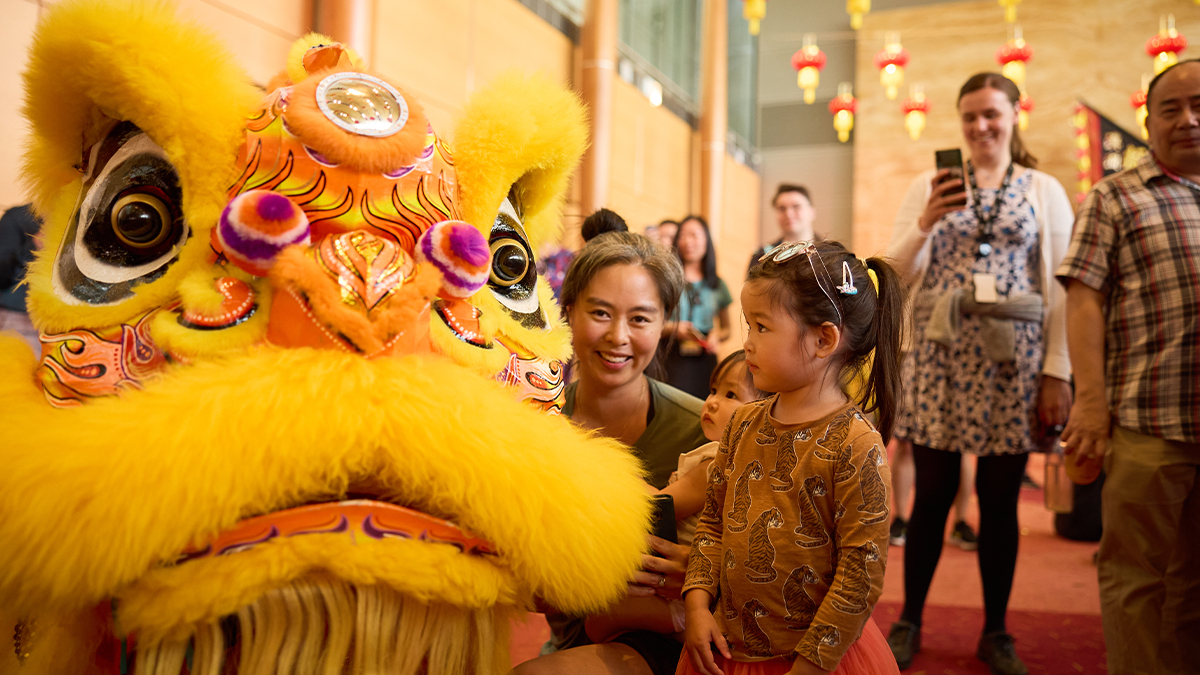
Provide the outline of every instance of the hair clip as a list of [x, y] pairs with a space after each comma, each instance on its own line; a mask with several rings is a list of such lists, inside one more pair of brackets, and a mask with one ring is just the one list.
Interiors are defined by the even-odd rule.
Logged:
[[843, 261], [843, 283], [835, 288], [843, 295], [857, 295], [858, 290], [855, 284], [847, 261]]

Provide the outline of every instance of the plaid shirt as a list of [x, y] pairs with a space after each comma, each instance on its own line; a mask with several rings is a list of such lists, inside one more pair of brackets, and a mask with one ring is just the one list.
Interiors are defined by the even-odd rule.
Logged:
[[1074, 278], [1104, 294], [1106, 323], [1106, 392], [1118, 425], [1141, 433], [1175, 441], [1200, 442], [1200, 185], [1166, 171], [1150, 153], [1134, 167], [1100, 181], [1088, 195], [1078, 215], [1069, 252], [1056, 273], [1062, 283]]

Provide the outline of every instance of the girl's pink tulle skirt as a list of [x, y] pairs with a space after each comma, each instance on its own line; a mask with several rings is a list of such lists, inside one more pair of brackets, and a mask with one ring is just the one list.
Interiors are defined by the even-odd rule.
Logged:
[[[899, 675], [899, 670], [894, 657], [884, 637], [872, 618], [867, 620], [861, 636], [847, 651], [832, 675]], [[716, 663], [725, 675], [784, 675], [792, 668], [792, 663], [780, 660], [749, 662], [728, 661], [716, 653]], [[685, 649], [677, 668], [676, 675], [698, 675]]]

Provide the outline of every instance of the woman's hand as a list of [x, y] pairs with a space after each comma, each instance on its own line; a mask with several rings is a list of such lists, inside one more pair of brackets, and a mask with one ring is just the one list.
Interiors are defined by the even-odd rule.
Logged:
[[1066, 424], [1070, 415], [1072, 404], [1072, 392], [1070, 383], [1052, 376], [1042, 375], [1038, 403], [1038, 411], [1040, 420], [1044, 428], [1050, 428]]
[[788, 675], [826, 675], [831, 672], [820, 668], [803, 657], [797, 657]]
[[957, 178], [949, 180], [950, 170], [941, 168], [933, 178], [931, 192], [925, 208], [918, 221], [918, 227], [922, 233], [928, 234], [932, 232], [934, 224], [947, 214], [965, 208], [965, 192], [947, 196], [946, 192], [962, 186], [964, 180]]
[[635, 585], [630, 586], [629, 595], [636, 597], [655, 595], [670, 599], [678, 599], [684, 582], [690, 551], [688, 547], [672, 543], [655, 536], [649, 536], [649, 542], [652, 549], [666, 557], [661, 558], [649, 555], [643, 555], [643, 569], [634, 573]]
[[694, 589], [689, 592], [685, 601], [686, 612], [685, 649], [693, 667], [699, 675], [725, 675], [717, 665], [710, 645], [714, 644], [725, 659], [732, 659], [727, 643], [720, 631], [715, 618], [708, 609], [712, 596], [704, 589]]

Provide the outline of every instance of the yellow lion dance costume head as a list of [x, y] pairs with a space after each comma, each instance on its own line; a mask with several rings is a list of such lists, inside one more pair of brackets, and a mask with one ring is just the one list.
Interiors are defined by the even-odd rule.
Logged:
[[417, 101], [339, 44], [315, 35], [300, 42], [264, 97], [209, 35], [179, 22], [161, 3], [135, 7], [61, 2], [41, 21], [26, 74], [26, 113], [33, 129], [24, 169], [43, 224], [43, 247], [28, 276], [30, 310], [44, 343], [37, 357], [10, 335], [0, 339], [0, 624], [14, 644], [0, 656], [0, 673], [491, 673], [507, 671], [507, 621], [539, 597], [564, 611], [593, 611], [619, 598], [643, 548], [649, 508], [635, 460], [617, 444], [574, 431], [558, 414], [569, 335], [532, 261], [539, 244], [554, 236], [567, 177], [585, 147], [584, 113], [573, 95], [543, 81], [512, 76], [475, 95], [449, 143], [434, 132]]

